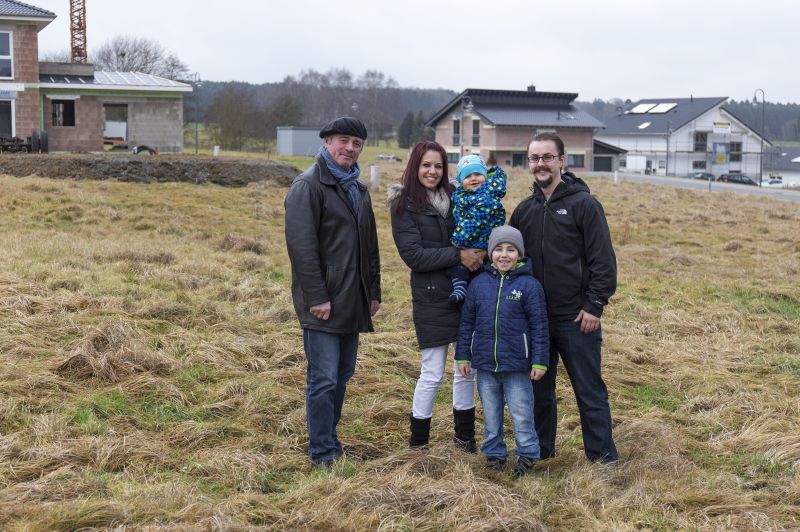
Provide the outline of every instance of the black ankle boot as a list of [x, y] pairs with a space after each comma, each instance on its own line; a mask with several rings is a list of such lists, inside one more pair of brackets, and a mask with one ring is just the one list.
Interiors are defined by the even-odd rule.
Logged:
[[410, 430], [409, 447], [413, 449], [421, 449], [428, 448], [431, 418], [423, 419], [416, 418], [410, 413]]
[[471, 453], [477, 452], [477, 445], [475, 439], [475, 407], [467, 410], [459, 410], [453, 409], [455, 433], [453, 440], [456, 447], [466, 452]]

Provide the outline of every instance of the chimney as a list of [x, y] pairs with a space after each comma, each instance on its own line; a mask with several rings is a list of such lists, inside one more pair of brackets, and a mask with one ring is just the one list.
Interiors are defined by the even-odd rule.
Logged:
[[527, 87], [527, 91], [530, 92], [535, 92], [536, 90], [536, 89], [535, 85], [530, 85]]

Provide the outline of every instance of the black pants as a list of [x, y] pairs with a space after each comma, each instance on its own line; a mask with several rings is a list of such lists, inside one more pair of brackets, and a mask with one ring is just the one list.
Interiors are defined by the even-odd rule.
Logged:
[[556, 385], [557, 366], [560, 355], [566, 369], [576, 397], [580, 416], [585, 454], [589, 460], [607, 462], [618, 460], [618, 454], [612, 436], [612, 423], [607, 388], [601, 376], [601, 354], [602, 334], [600, 328], [592, 333], [580, 333], [580, 324], [572, 321], [550, 322], [550, 360], [548, 369], [543, 378], [533, 383], [535, 400], [534, 413], [536, 428], [540, 441], [542, 459], [554, 456], [557, 424]]

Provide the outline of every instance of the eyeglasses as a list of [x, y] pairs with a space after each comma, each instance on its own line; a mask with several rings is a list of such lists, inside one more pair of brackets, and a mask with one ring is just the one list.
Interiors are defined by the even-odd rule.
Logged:
[[547, 153], [541, 156], [534, 155], [528, 156], [528, 161], [532, 163], [537, 163], [541, 160], [546, 163], [551, 162], [559, 156]]

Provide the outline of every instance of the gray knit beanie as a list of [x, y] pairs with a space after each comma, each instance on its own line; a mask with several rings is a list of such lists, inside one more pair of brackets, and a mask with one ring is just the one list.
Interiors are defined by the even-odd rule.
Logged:
[[522, 235], [519, 230], [508, 225], [502, 225], [494, 228], [491, 232], [488, 242], [488, 251], [491, 257], [492, 252], [500, 243], [511, 243], [519, 252], [521, 258], [525, 256], [524, 244]]

